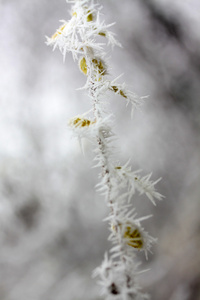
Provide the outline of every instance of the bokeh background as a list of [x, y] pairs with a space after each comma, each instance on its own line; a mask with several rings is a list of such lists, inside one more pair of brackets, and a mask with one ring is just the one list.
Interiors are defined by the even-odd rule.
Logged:
[[[85, 84], [85, 79], [72, 59], [71, 54], [67, 55], [65, 64], [59, 51], [52, 52], [45, 44], [45, 35], [51, 36], [58, 27], [60, 19], [68, 19], [70, 6], [63, 0], [0, 0], [0, 106], [1, 110], [0, 117], [0, 300], [100, 300], [99, 288], [91, 277], [92, 271], [101, 263], [104, 254], [109, 248], [107, 223], [101, 221], [108, 213], [103, 198], [96, 192], [94, 187], [98, 182], [98, 170], [92, 169], [94, 156], [92, 146], [89, 142], [84, 141], [85, 157], [81, 153], [78, 142], [71, 137], [71, 132], [67, 125], [69, 118], [90, 109], [90, 101], [85, 92], [76, 90]], [[153, 236], [158, 237], [158, 242], [147, 262], [141, 254], [142, 268], [150, 268], [150, 271], [140, 275], [140, 281], [145, 291], [149, 292], [154, 300], [200, 300], [200, 292], [200, 105], [200, 0], [100, 0], [106, 22], [117, 22], [113, 29], [123, 47], [109, 52], [112, 79], [124, 72], [122, 80], [126, 82], [131, 89], [140, 95], [150, 95], [141, 110], [136, 111], [131, 121], [130, 113], [119, 96], [110, 95], [108, 99], [110, 103], [109, 109], [115, 114], [115, 131], [118, 137], [116, 144], [121, 150], [119, 157], [123, 164], [130, 158], [133, 169], [143, 168], [143, 174], [153, 172], [152, 179], [163, 178], [156, 188], [166, 197], [154, 207], [144, 196], [133, 199], [139, 217], [151, 213], [155, 216], [143, 224]]]

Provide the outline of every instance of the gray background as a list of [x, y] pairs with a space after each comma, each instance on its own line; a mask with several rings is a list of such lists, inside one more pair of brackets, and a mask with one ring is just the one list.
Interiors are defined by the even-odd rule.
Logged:
[[[90, 168], [94, 165], [92, 144], [84, 141], [85, 157], [81, 152], [77, 141], [71, 138], [71, 133], [67, 125], [69, 118], [90, 109], [90, 101], [85, 92], [75, 90], [84, 85], [85, 79], [69, 53], [63, 65], [62, 57], [58, 50], [53, 53], [45, 44], [45, 35], [51, 36], [59, 26], [59, 19], [68, 19], [70, 6], [63, 0], [37, 0], [33, 1], [19, 0], [0, 0], [0, 108], [0, 269], [0, 299], [5, 300], [64, 300], [99, 300], [99, 289], [91, 275], [94, 268], [101, 263], [105, 251], [109, 249], [107, 224], [101, 221], [108, 213], [104, 200], [95, 190], [95, 186], [98, 182], [98, 170]], [[131, 89], [140, 95], [150, 95], [141, 109], [135, 112], [133, 120], [130, 116], [130, 111], [120, 97], [111, 95], [108, 99], [110, 103], [109, 109], [115, 114], [115, 131], [118, 137], [116, 144], [121, 150], [119, 157], [124, 164], [130, 157], [133, 169], [143, 168], [143, 174], [153, 172], [153, 179], [163, 178], [157, 188], [166, 198], [155, 207], [144, 197], [135, 197], [133, 201], [139, 216], [153, 213], [154, 217], [143, 224], [153, 236], [158, 237], [158, 243], [148, 261], [141, 254], [142, 268], [152, 269], [140, 276], [141, 285], [150, 293], [155, 300], [200, 300], [200, 256], [199, 251], [200, 213], [200, 155], [199, 151], [200, 123], [200, 2], [196, 0], [126, 0], [122, 1], [102, 0], [106, 22], [116, 22], [113, 30], [124, 47], [109, 51], [112, 78], [124, 73], [122, 80], [126, 82]]]

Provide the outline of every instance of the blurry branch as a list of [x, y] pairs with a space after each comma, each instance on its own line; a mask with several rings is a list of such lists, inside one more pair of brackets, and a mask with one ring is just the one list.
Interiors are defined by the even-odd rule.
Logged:
[[181, 26], [179, 21], [176, 17], [176, 19], [171, 15], [165, 13], [161, 8], [157, 6], [150, 0], [141, 0], [140, 3], [144, 5], [149, 11], [151, 19], [154, 23], [155, 27], [162, 27], [162, 28], [168, 36], [170, 38], [171, 38], [175, 39], [178, 43], [182, 43], [183, 39], [183, 34]]
[[[157, 86], [168, 101], [170, 98], [172, 102], [188, 114], [189, 112], [194, 114], [190, 121], [195, 122], [199, 122], [199, 112], [200, 108], [197, 99], [199, 92], [199, 86], [198, 82], [200, 77], [200, 60], [199, 41], [193, 36], [191, 31], [186, 30], [187, 20], [180, 14], [175, 13], [172, 8], [165, 11], [161, 5], [151, 0], [142, 0], [137, 2], [148, 13], [150, 24], [149, 30], [150, 36], [149, 45], [147, 39], [139, 37], [134, 37], [133, 44], [144, 63], [146, 61], [146, 67], [149, 71], [155, 77], [158, 82]], [[164, 61], [161, 61], [161, 52], [167, 45], [171, 46], [179, 52], [182, 60], [182, 67], [176, 69], [171, 67], [173, 63], [172, 59], [176, 59], [171, 51], [172, 56], [168, 56], [164, 57]], [[176, 51], [174, 55], [178, 55]]]
[[199, 73], [200, 75], [200, 54], [198, 50], [195, 49], [199, 49], [195, 43], [192, 39], [187, 37], [186, 35], [186, 31], [184, 29], [184, 23], [186, 23], [186, 21], [178, 17], [178, 14], [174, 15], [174, 12], [173, 14], [168, 11], [167, 13], [160, 7], [157, 6], [159, 5], [154, 4], [152, 0], [141, 0], [140, 3], [144, 5], [148, 10], [149, 11], [151, 20], [153, 23], [154, 28], [158, 30], [160, 28], [164, 31], [168, 38], [175, 41], [179, 45], [186, 55], [195, 71]]

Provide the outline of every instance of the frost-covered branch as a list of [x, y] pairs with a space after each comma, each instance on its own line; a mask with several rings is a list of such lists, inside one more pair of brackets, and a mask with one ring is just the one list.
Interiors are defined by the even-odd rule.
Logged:
[[113, 126], [113, 115], [108, 112], [106, 106], [109, 91], [120, 96], [126, 104], [130, 104], [132, 111], [142, 103], [143, 99], [127, 89], [126, 85], [118, 83], [119, 77], [109, 81], [109, 67], [104, 50], [105, 40], [109, 46], [121, 46], [110, 29], [113, 24], [106, 25], [105, 22], [100, 20], [100, 11], [101, 7], [92, 0], [67, 0], [67, 2], [72, 4], [71, 17], [70, 21], [63, 21], [60, 27], [51, 38], [47, 38], [47, 44], [59, 49], [65, 58], [67, 52], [71, 52], [74, 60], [78, 63], [80, 70], [86, 77], [86, 83], [83, 89], [87, 90], [89, 98], [91, 99], [92, 111], [72, 118], [68, 123], [79, 140], [83, 137], [87, 137], [92, 141], [95, 146], [95, 155], [96, 167], [101, 168], [100, 177], [100, 183], [96, 186], [105, 198], [105, 202], [110, 209], [110, 214], [106, 219], [109, 223], [111, 233], [108, 239], [113, 243], [113, 247], [110, 251], [110, 255], [105, 254], [105, 258], [101, 266], [95, 270], [95, 275], [99, 275], [103, 293], [107, 299], [117, 299], [121, 300], [136, 299], [144, 299], [148, 296], [142, 293], [136, 279], [137, 275], [137, 265], [135, 261], [135, 252], [144, 250], [146, 257], [151, 250], [151, 246], [155, 241], [142, 226], [140, 223], [149, 217], [138, 218], [134, 208], [132, 206], [131, 201], [137, 190], [140, 194], [144, 194], [155, 204], [156, 199], [161, 201], [162, 197], [155, 189], [155, 184], [159, 181], [153, 182], [151, 179], [151, 174], [143, 177], [136, 172], [131, 171], [129, 164], [121, 165], [116, 158], [113, 142], [116, 137], [112, 130]]

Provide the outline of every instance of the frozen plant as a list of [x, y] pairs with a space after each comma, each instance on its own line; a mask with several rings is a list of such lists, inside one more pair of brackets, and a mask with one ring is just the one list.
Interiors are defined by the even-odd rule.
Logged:
[[101, 8], [98, 4], [91, 0], [67, 0], [67, 3], [72, 3], [71, 14], [71, 19], [67, 21], [63, 20], [59, 28], [51, 38], [47, 38], [47, 44], [52, 45], [54, 50], [57, 46], [65, 58], [67, 52], [71, 52], [74, 60], [77, 61], [81, 72], [86, 76], [86, 84], [82, 89], [87, 90], [92, 106], [91, 111], [85, 113], [77, 116], [70, 119], [69, 124], [73, 131], [75, 136], [80, 140], [84, 137], [89, 138], [95, 146], [95, 155], [96, 167], [100, 168], [100, 182], [96, 188], [104, 195], [106, 204], [109, 207], [110, 213], [106, 219], [109, 223], [110, 232], [109, 240], [113, 243], [113, 247], [105, 257], [101, 266], [94, 271], [94, 275], [100, 277], [99, 281], [102, 287], [102, 292], [106, 299], [126, 300], [133, 299], [145, 299], [149, 297], [142, 292], [137, 282], [137, 265], [135, 257], [137, 251], [144, 251], [146, 258], [151, 249], [152, 245], [155, 241], [143, 227], [141, 223], [150, 216], [138, 218], [134, 208], [132, 208], [132, 198], [137, 190], [140, 194], [145, 194], [155, 206], [155, 200], [159, 200], [163, 198], [155, 189], [155, 185], [158, 181], [153, 182], [151, 179], [151, 174], [142, 177], [138, 171], [132, 171], [130, 166], [129, 161], [123, 165], [119, 163], [114, 154], [113, 140], [115, 136], [112, 130], [113, 126], [113, 115], [109, 113], [107, 109], [108, 93], [111, 92], [121, 97], [126, 104], [131, 106], [131, 111], [141, 104], [142, 99], [132, 92], [127, 89], [126, 85], [118, 83], [119, 77], [113, 80], [109, 80], [109, 69], [108, 64], [104, 50], [105, 42], [101, 40], [104, 38], [108, 45], [115, 46], [121, 46], [110, 29], [113, 24], [106, 25], [105, 22], [100, 20], [100, 12]]

